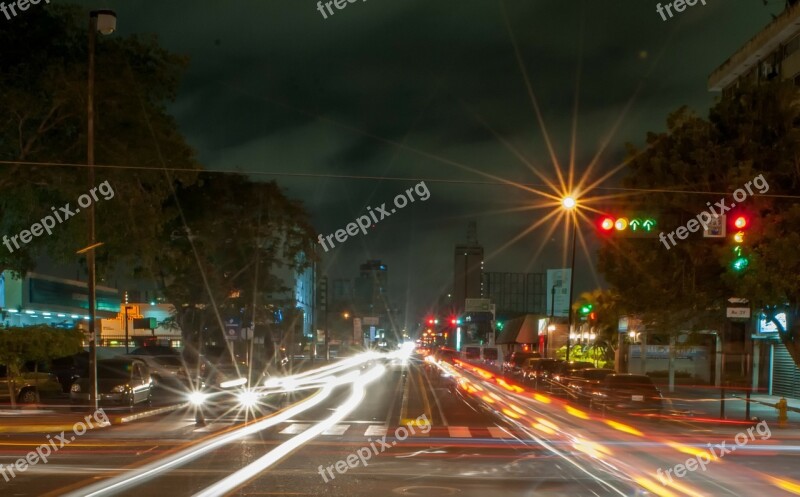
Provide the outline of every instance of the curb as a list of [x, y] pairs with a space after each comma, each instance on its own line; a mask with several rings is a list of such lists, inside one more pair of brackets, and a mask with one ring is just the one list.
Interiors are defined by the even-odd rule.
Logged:
[[141, 419], [177, 410], [189, 406], [188, 402], [177, 404], [171, 406], [167, 406], [152, 410], [126, 416], [117, 416], [112, 419], [112, 425], [117, 425], [127, 423]]
[[[3, 425], [0, 418], [0, 433], [32, 433], [57, 432], [73, 430], [75, 424], [82, 421], [82, 418], [76, 418], [75, 422], [67, 423], [55, 421], [51, 423], [8, 425]], [[107, 416], [111, 423], [101, 426], [97, 426], [97, 428], [105, 428], [110, 426], [123, 424], [177, 410], [189, 406], [188, 402], [159, 408], [125, 416]]]

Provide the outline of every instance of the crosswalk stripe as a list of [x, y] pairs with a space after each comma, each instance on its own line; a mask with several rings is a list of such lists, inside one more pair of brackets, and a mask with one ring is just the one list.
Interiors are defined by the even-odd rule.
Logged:
[[323, 432], [322, 435], [343, 435], [350, 427], [350, 425], [334, 425]]
[[370, 425], [365, 432], [364, 436], [370, 437], [375, 436], [382, 436], [387, 434], [387, 427], [380, 425]]
[[296, 424], [292, 424], [283, 430], [278, 433], [293, 435], [301, 433], [309, 428], [312, 425], [310, 424], [294, 423]]
[[472, 435], [468, 427], [462, 427], [448, 426], [448, 430], [451, 437], [456, 438], [471, 438]]
[[492, 437], [496, 438], [505, 439], [510, 439], [515, 437], [508, 432], [496, 426], [489, 426], [488, 430]]

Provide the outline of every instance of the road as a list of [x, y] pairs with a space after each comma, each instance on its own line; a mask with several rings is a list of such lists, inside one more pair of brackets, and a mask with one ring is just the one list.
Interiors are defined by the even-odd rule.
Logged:
[[[283, 403], [278, 395], [265, 395], [259, 413], [232, 412], [203, 427], [195, 427], [193, 411], [189, 408], [123, 425], [88, 431], [51, 456], [46, 464], [39, 461], [0, 486], [7, 496], [48, 495], [188, 495], [451, 495], [484, 497], [501, 492], [505, 496], [608, 495], [800, 495], [797, 433], [772, 433], [768, 440], [755, 439], [684, 477], [660, 482], [657, 472], [685, 462], [711, 444], [732, 443], [742, 426], [711, 426], [680, 421], [656, 423], [636, 419], [612, 420], [541, 394], [484, 376], [487, 372], [467, 367], [424, 367], [420, 362], [392, 363], [381, 361], [354, 363], [335, 372], [336, 380], [326, 373]], [[0, 463], [7, 466], [48, 440], [45, 434], [7, 435], [0, 438]]]

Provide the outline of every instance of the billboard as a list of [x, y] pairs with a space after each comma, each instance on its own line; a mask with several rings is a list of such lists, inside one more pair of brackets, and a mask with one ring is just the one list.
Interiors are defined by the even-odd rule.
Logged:
[[546, 290], [547, 300], [547, 307], [546, 311], [548, 315], [563, 317], [567, 317], [569, 313], [569, 301], [571, 269], [566, 268], [564, 269], [547, 269], [547, 276]]

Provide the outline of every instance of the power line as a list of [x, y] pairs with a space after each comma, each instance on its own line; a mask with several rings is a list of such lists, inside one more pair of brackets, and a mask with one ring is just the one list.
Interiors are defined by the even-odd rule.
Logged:
[[[381, 176], [349, 174], [311, 173], [260, 171], [225, 170], [219, 169], [198, 169], [171, 167], [148, 166], [96, 165], [92, 166], [99, 169], [150, 171], [159, 171], [230, 174], [281, 177], [312, 178], [383, 181], [423, 182], [450, 184], [516, 187], [549, 188], [546, 184], [503, 181], [477, 180], [415, 177]], [[595, 186], [591, 190], [597, 190], [646, 194], [647, 193], [664, 193], [702, 195], [715, 195], [726, 196], [732, 193], [724, 191], [713, 191], [683, 190], [675, 188], [642, 188], [608, 187]], [[70, 163], [38, 162], [0, 160], [0, 165], [23, 165], [53, 167], [72, 167], [85, 168], [88, 164]], [[766, 194], [759, 194], [759, 197], [791, 199], [800, 199], [800, 195]]]

